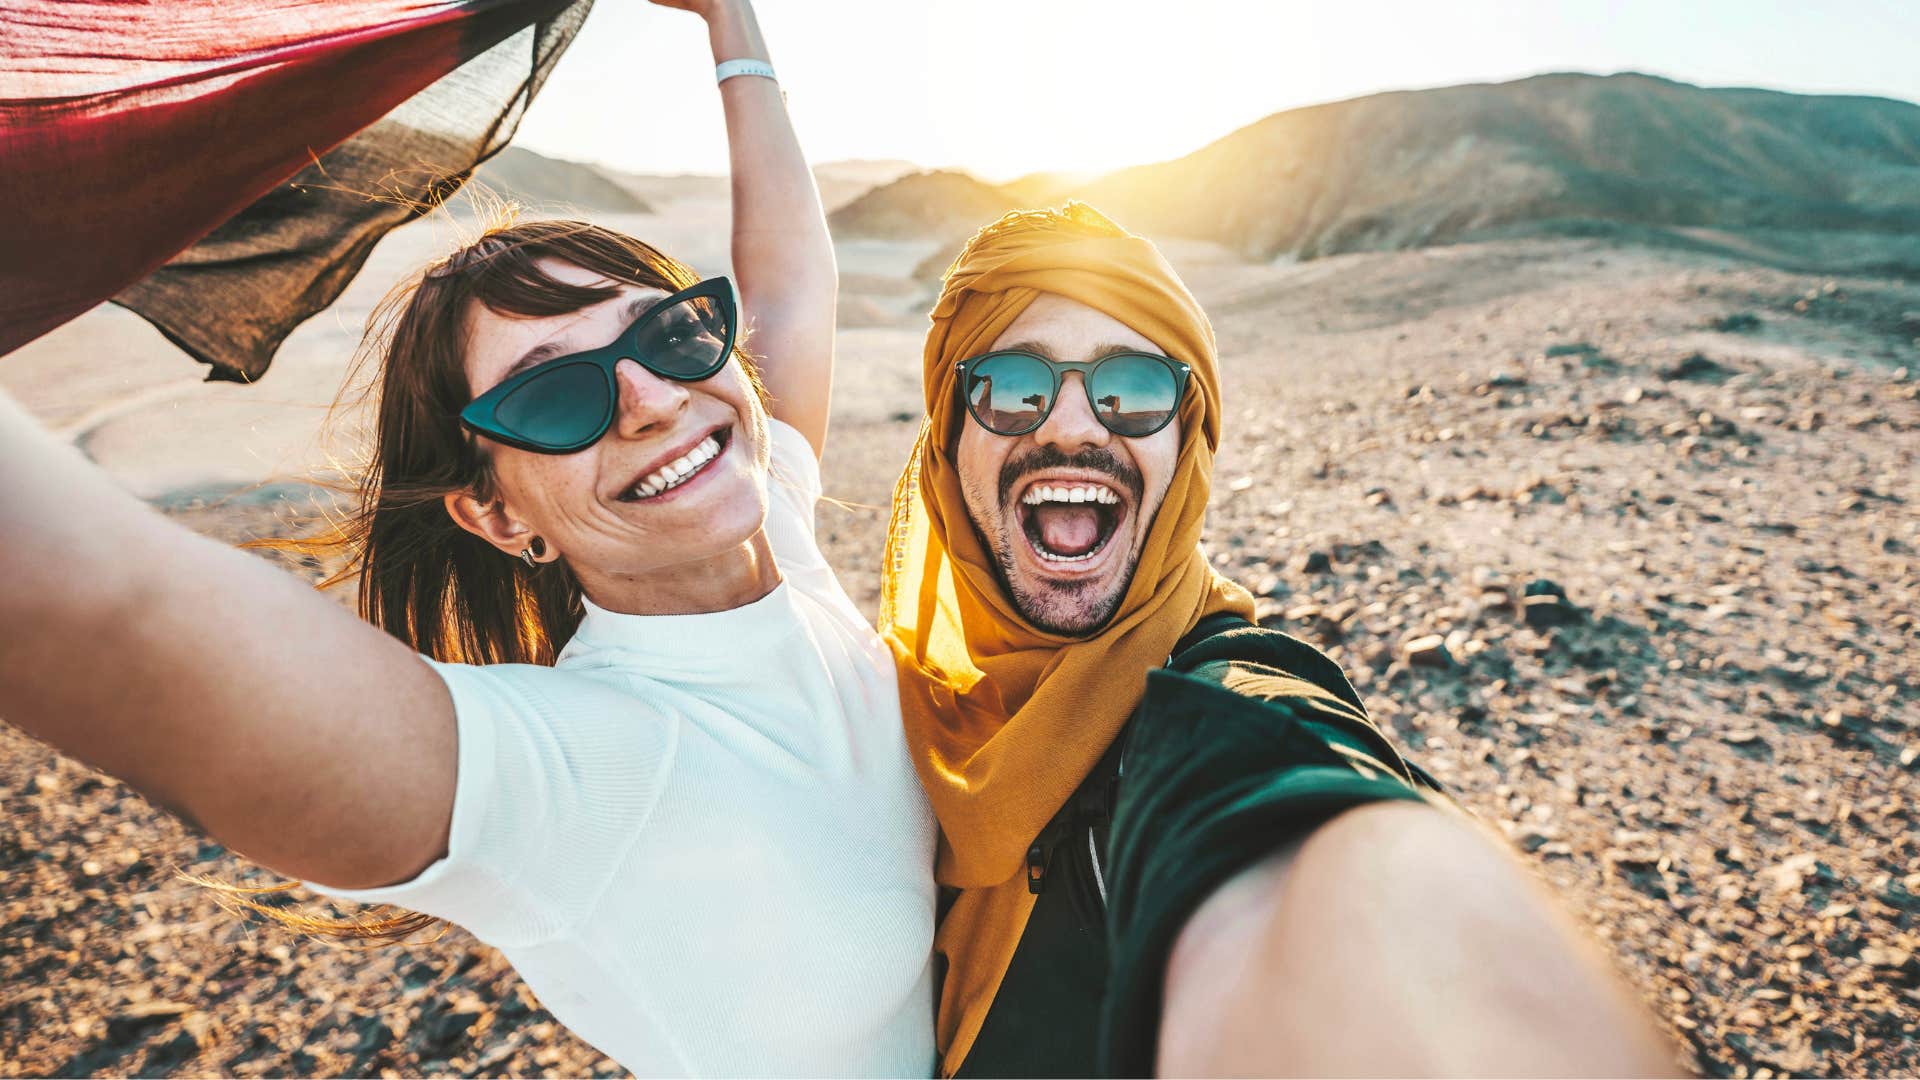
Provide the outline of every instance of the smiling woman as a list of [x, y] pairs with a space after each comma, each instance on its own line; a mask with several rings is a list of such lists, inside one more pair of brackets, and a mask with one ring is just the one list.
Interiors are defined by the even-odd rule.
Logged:
[[[892, 656], [834, 578], [813, 535], [831, 368], [836, 273], [823, 215], [746, 0], [670, 0], [705, 16], [716, 61], [752, 59], [758, 72], [720, 84], [735, 161], [732, 282], [708, 279], [638, 239], [579, 221], [501, 227], [402, 285], [377, 312], [364, 346], [380, 387], [372, 452], [358, 514], [340, 536], [359, 581], [362, 622], [290, 577], [158, 518], [0, 399], [0, 544], [37, 546], [55, 570], [0, 592], [0, 622], [37, 631], [0, 638], [0, 716], [120, 778], [234, 849], [339, 901], [398, 906], [403, 915], [333, 923], [251, 905], [295, 927], [350, 937], [387, 940], [448, 919], [501, 950], [550, 1011], [584, 1039], [637, 1074], [927, 1075], [932, 1067], [933, 820], [904, 745]], [[757, 329], [749, 358], [739, 328], [750, 314]], [[201, 649], [210, 634], [235, 648]]]
[[[482, 439], [484, 474], [441, 497], [451, 523], [509, 556], [528, 552], [533, 567], [559, 560], [599, 604], [633, 614], [687, 614], [738, 607], [767, 594], [778, 578], [758, 533], [767, 508], [768, 432], [761, 388], [750, 362], [736, 348], [731, 284], [724, 279], [699, 284], [691, 270], [637, 241], [575, 223], [528, 225], [529, 238], [508, 230], [492, 238], [508, 244], [472, 277], [471, 297], [457, 287], [422, 306], [450, 306], [465, 345], [461, 377], [448, 383], [475, 397], [461, 409], [457, 401], [435, 403], [440, 416], [456, 416]], [[597, 298], [579, 309], [548, 315], [552, 303]]]

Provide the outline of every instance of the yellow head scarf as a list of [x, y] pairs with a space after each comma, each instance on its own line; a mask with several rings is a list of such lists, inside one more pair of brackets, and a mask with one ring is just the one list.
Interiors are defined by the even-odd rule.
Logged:
[[[1075, 203], [1057, 211], [1015, 212], [977, 233], [947, 273], [923, 354], [927, 423], [894, 493], [880, 623], [897, 653], [907, 740], [943, 830], [936, 877], [964, 890], [939, 928], [936, 946], [950, 961], [936, 1025], [945, 1074], [957, 1069], [977, 1035], [1034, 905], [1023, 870], [1028, 846], [1098, 762], [1139, 701], [1147, 671], [1164, 663], [1177, 640], [1210, 612], [1252, 613], [1250, 594], [1214, 572], [1199, 547], [1221, 421], [1214, 334], [1201, 308], [1151, 242], [1129, 234], [1090, 207]], [[966, 412], [957, 404], [954, 364], [982, 352], [1044, 291], [1084, 303], [1123, 322], [1193, 368], [1180, 410], [1181, 446], [1170, 486], [1151, 526], [1133, 580], [1114, 618], [1093, 637], [1075, 638], [1040, 631], [1023, 619], [1000, 587], [991, 554], [971, 524], [952, 452]]]

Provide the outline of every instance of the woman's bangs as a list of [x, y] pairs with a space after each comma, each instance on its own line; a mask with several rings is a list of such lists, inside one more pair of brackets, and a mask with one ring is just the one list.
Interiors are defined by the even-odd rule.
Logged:
[[[536, 245], [523, 243], [510, 246], [489, 257], [470, 272], [471, 297], [496, 313], [509, 316], [540, 317], [571, 313], [603, 301], [617, 294], [619, 284], [582, 285], [555, 277], [540, 263], [543, 257], [580, 266], [580, 259]], [[606, 273], [599, 267], [582, 267], [617, 282], [625, 278]]]

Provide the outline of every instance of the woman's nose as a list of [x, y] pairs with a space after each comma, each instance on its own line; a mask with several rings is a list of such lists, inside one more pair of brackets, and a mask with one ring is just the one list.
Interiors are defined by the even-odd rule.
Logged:
[[631, 359], [622, 359], [616, 366], [616, 381], [619, 388], [618, 412], [614, 421], [623, 436], [630, 437], [641, 435], [658, 426], [670, 427], [688, 407], [690, 394], [686, 384], [659, 376]]
[[1069, 372], [1063, 377], [1058, 400], [1047, 418], [1033, 434], [1037, 442], [1055, 447], [1065, 453], [1071, 454], [1089, 448], [1106, 446], [1112, 434], [1099, 421], [1090, 406], [1081, 372]]

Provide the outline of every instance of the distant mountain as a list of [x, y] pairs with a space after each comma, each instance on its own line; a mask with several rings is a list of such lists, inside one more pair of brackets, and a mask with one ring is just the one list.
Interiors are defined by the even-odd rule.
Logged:
[[[729, 199], [730, 181], [726, 175], [700, 174], [648, 174], [598, 167], [598, 171], [632, 194], [651, 204], [658, 212], [672, 214], [671, 204], [684, 200], [707, 201]], [[812, 171], [825, 209], [831, 211], [878, 186], [891, 182], [906, 174], [921, 171], [921, 167], [911, 162], [889, 159], [855, 159], [826, 162], [812, 166]]]
[[829, 226], [836, 237], [890, 239], [944, 239], [968, 234], [1021, 204], [1019, 199], [1001, 189], [960, 171], [943, 170], [912, 173], [869, 191], [829, 214]]
[[1495, 227], [1544, 222], [1605, 222], [1637, 225], [1920, 233], [1920, 106], [1885, 98], [1804, 95], [1749, 89], [1706, 89], [1646, 75], [1552, 74], [1506, 83], [1390, 93], [1277, 113], [1174, 161], [1132, 168], [1045, 193], [1051, 203], [1069, 195], [1086, 199], [1137, 231], [1212, 239], [1256, 257], [1313, 256], [1447, 242]]
[[891, 183], [906, 175], [922, 171], [922, 167], [912, 162], [895, 159], [846, 159], [816, 164], [812, 170], [825, 207], [830, 211], [877, 187]]
[[999, 186], [1018, 200], [1023, 206], [1034, 207], [1054, 204], [1062, 200], [1066, 194], [1084, 187], [1104, 174], [1094, 172], [1044, 171], [1026, 174]]
[[571, 207], [591, 211], [621, 213], [647, 213], [650, 209], [646, 202], [593, 165], [551, 158], [520, 147], [509, 146], [477, 169], [476, 178], [490, 189], [543, 209]]

